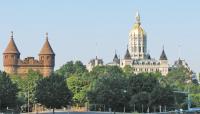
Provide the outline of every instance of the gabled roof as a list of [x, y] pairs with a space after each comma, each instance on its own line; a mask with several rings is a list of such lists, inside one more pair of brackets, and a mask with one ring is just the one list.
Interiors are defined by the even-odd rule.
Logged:
[[165, 53], [164, 49], [163, 47], [162, 55], [161, 53], [160, 60], [167, 60], [167, 57]]
[[55, 55], [55, 54], [52, 48], [51, 47], [51, 46], [48, 40], [48, 33], [46, 33], [46, 40], [39, 54], [41, 55], [42, 54], [46, 54]]
[[16, 54], [20, 54], [20, 53], [14, 41], [13, 36], [13, 32], [11, 32], [11, 37], [6, 49], [5, 48], [4, 54], [9, 53]]

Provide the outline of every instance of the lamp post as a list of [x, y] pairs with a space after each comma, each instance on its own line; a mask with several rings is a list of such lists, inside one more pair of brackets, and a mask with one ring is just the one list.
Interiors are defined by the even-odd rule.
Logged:
[[[124, 95], [124, 101], [126, 101], [125, 100], [126, 96], [125, 98], [127, 91], [128, 90], [125, 90], [123, 91]], [[125, 103], [125, 102], [124, 103], [124, 112], [123, 110], [124, 114], [126, 112]]]
[[37, 105], [37, 99], [36, 97], [34, 101], [35, 105], [34, 103], [35, 107], [35, 110], [36, 114], [38, 114]]

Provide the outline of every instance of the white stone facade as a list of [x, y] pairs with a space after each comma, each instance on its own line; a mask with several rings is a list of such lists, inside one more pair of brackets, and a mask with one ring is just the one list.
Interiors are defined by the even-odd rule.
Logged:
[[[116, 52], [115, 55], [112, 62], [111, 62], [106, 65], [114, 66], [118, 66], [122, 68], [123, 68], [126, 66], [130, 66], [133, 68], [133, 72], [136, 74], [146, 72], [160, 72], [163, 76], [167, 76], [169, 67], [167, 57], [164, 50], [164, 47], [159, 60], [153, 59], [149, 56], [151, 55], [147, 53], [147, 36], [144, 30], [141, 26], [140, 17], [139, 13], [137, 13], [136, 16], [136, 22], [131, 30], [129, 34], [129, 41], [125, 56], [123, 57], [125, 58], [121, 59], [117, 56]], [[92, 68], [99, 65], [100, 66], [104, 64], [101, 64], [103, 60], [99, 59], [96, 58], [96, 59], [91, 60], [87, 66], [87, 68], [90, 72], [92, 69]]]

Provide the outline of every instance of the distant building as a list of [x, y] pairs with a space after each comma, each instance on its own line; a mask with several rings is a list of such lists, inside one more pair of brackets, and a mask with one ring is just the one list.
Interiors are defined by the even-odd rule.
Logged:
[[89, 72], [92, 71], [93, 68], [97, 66], [103, 66], [103, 60], [98, 58], [97, 55], [95, 59], [91, 59], [89, 63], [88, 63], [86, 67]]
[[107, 64], [107, 65], [114, 66], [120, 66], [120, 58], [117, 56], [116, 51], [112, 62], [108, 63]]
[[48, 40], [48, 34], [46, 34], [46, 40], [39, 54], [39, 60], [38, 60], [33, 57], [28, 57], [23, 60], [20, 59], [20, 53], [14, 41], [13, 36], [13, 31], [9, 42], [6, 49], [5, 50], [3, 54], [3, 61], [4, 71], [9, 74], [23, 75], [23, 76], [27, 74], [30, 69], [35, 70], [33, 71], [38, 71], [44, 76], [48, 76], [54, 71], [55, 59], [55, 53], [54, 53]]
[[136, 18], [136, 22], [131, 30], [129, 34], [129, 40], [128, 47], [126, 51], [126, 53], [124, 57], [121, 61], [120, 65], [122, 68], [128, 65], [132, 67], [133, 68], [133, 72], [137, 74], [139, 73], [146, 72], [159, 72], [163, 75], [167, 75], [169, 66], [168, 64], [168, 60], [163, 47], [163, 49], [159, 60], [158, 60], [151, 58], [150, 54], [148, 53], [147, 52], [147, 35], [143, 28], [141, 26], [140, 16], [138, 12], [137, 11]]
[[193, 72], [191, 68], [189, 66], [187, 62], [183, 59], [180, 59], [180, 58], [174, 62], [174, 65], [172, 65], [172, 70], [174, 68], [178, 68], [183, 67], [187, 69], [188, 71], [192, 73]]
[[168, 73], [169, 66], [168, 64], [168, 60], [164, 50], [164, 47], [163, 49], [159, 60], [158, 60], [151, 58], [151, 57], [149, 53], [147, 53], [147, 35], [143, 28], [141, 26], [140, 16], [138, 12], [137, 11], [136, 18], [136, 22], [131, 30], [129, 34], [129, 41], [128, 45], [124, 58], [122, 59], [119, 58], [115, 52], [115, 54], [112, 62], [111, 62], [106, 65], [110, 65], [112, 66], [114, 65], [119, 66], [123, 68], [126, 66], [130, 66], [133, 68], [133, 72], [137, 74], [139, 73], [146, 72], [159, 72], [163, 75], [167, 75]]

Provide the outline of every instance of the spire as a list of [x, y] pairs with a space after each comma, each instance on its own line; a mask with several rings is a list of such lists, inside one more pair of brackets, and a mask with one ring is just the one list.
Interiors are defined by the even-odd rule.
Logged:
[[140, 15], [138, 11], [136, 13], [136, 23], [140, 25], [141, 24], [140, 21]]
[[7, 53], [20, 54], [20, 52], [19, 52], [17, 47], [14, 41], [13, 36], [13, 31], [11, 31], [11, 36], [9, 37], [11, 37], [6, 49], [5, 48], [4, 54]]
[[114, 54], [113, 62], [119, 64], [120, 62], [120, 60], [117, 55], [116, 50], [115, 51], [115, 56]]
[[52, 51], [54, 50], [52, 49], [50, 44], [48, 40], [48, 33], [46, 33], [46, 40], [39, 54], [41, 55], [42, 54], [48, 54], [53, 55], [56, 54]]
[[126, 53], [124, 57], [124, 59], [131, 59], [131, 56], [129, 52], [128, 47], [127, 48]]
[[160, 57], [160, 60], [167, 60], [167, 57], [164, 50], [164, 46], [163, 45], [163, 50]]
[[114, 59], [118, 59], [118, 57], [115, 49], [115, 52]]

